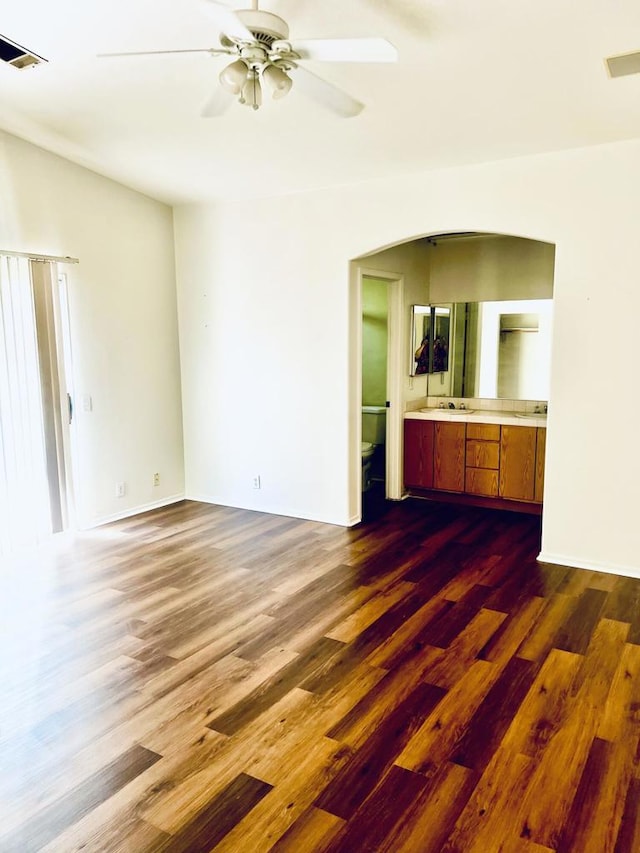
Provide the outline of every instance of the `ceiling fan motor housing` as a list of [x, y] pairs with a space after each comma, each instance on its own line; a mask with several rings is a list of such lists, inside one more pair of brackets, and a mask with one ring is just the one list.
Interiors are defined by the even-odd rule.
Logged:
[[[240, 10], [235, 13], [241, 21], [254, 36], [257, 42], [269, 48], [274, 41], [287, 41], [289, 37], [289, 27], [283, 19], [272, 13], [259, 10]], [[227, 36], [222, 36], [221, 41], [226, 47], [235, 44]]]

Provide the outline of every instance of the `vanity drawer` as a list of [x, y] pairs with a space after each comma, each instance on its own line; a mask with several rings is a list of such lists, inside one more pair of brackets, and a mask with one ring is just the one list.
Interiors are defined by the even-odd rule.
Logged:
[[499, 493], [498, 471], [489, 469], [467, 467], [465, 479], [465, 491], [470, 494], [496, 497]]
[[498, 441], [485, 441], [472, 439], [466, 441], [466, 463], [467, 467], [497, 470], [499, 467], [500, 449], [500, 445]]
[[500, 441], [500, 424], [492, 424], [468, 423], [466, 433], [467, 439], [476, 439], [494, 441]]

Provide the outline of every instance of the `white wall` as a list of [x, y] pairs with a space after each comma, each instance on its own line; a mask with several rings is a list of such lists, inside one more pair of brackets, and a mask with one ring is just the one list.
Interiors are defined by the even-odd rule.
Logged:
[[[640, 195], [640, 141], [442, 171], [328, 191], [217, 207], [186, 207], [176, 211], [178, 271], [183, 364], [188, 494], [227, 503], [345, 523], [350, 519], [348, 464], [359, 464], [358, 448], [349, 443], [348, 407], [354, 366], [349, 364], [350, 325], [360, 321], [349, 316], [349, 259], [421, 234], [473, 230], [512, 234], [556, 243], [553, 351], [542, 552], [550, 560], [640, 573], [640, 536], [637, 515], [637, 484], [640, 480], [640, 460], [634, 450], [640, 399], [633, 393], [637, 360], [633, 347], [640, 308], [640, 242], [637, 238], [637, 200]], [[616, 313], [616, 333], [602, 337], [603, 317]], [[252, 492], [249, 479], [254, 472], [264, 474], [264, 490]], [[608, 387], [607, 405], [603, 405], [598, 389]], [[306, 334], [312, 319], [316, 336]]]
[[[69, 286], [76, 411], [74, 438], [77, 513], [80, 526], [87, 526], [158, 503], [166, 502], [184, 493], [183, 453], [172, 212], [170, 208], [11, 136], [0, 133], [0, 249], [79, 257], [80, 265], [59, 267], [67, 274]], [[94, 410], [85, 413], [78, 404], [80, 394], [91, 394]], [[115, 498], [115, 482], [127, 481], [126, 496]], [[153, 472], [160, 472], [160, 486], [153, 487]]]
[[[293, 223], [291, 237], [275, 228], [280, 216], [280, 201], [272, 222], [268, 203], [245, 206], [228, 205], [220, 219], [214, 207], [187, 207], [176, 211], [177, 265], [180, 281], [179, 298], [187, 492], [191, 497], [285, 514], [343, 523], [347, 515], [348, 447], [344, 437], [346, 418], [338, 416], [348, 406], [348, 367], [344, 350], [348, 335], [348, 255], [324, 254], [313, 229], [301, 229], [301, 222], [309, 213], [309, 199], [289, 198], [287, 216], [281, 221]], [[252, 489], [252, 478], [261, 476], [262, 490]], [[246, 226], [248, 241], [241, 238]]]

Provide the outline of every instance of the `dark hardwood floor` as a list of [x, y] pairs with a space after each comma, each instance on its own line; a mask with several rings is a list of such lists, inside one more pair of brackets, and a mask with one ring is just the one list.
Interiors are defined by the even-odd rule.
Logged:
[[0, 692], [0, 852], [120, 851], [233, 851], [467, 853], [570, 851], [574, 853], [640, 852], [640, 581], [539, 563], [538, 517], [410, 500], [375, 510], [370, 521], [352, 529], [188, 502], [85, 533], [2, 569]]

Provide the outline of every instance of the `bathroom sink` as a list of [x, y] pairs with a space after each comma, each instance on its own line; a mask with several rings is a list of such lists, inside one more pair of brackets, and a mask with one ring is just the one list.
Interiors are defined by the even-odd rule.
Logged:
[[529, 412], [531, 413], [523, 412], [514, 412], [515, 416], [521, 418], [528, 418], [547, 419], [547, 413], [537, 412]]

